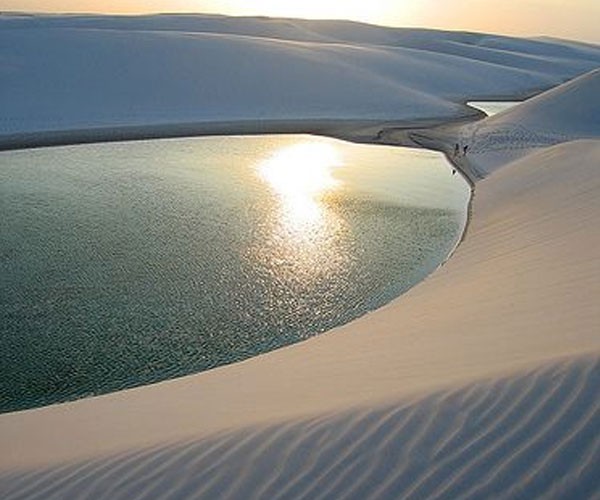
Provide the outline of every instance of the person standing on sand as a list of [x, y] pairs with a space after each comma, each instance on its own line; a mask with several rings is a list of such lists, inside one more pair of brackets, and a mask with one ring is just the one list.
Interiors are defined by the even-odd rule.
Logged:
[[459, 145], [457, 142], [454, 147], [454, 157], [458, 157], [459, 153]]
[[464, 145], [463, 148], [463, 156], [466, 156], [467, 152], [469, 146], [468, 145]]

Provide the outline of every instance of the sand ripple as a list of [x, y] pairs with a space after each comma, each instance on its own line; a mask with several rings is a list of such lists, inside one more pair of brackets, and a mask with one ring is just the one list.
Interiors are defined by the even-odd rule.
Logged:
[[127, 499], [160, 498], [259, 498], [278, 499], [301, 498], [533, 498], [537, 497], [590, 498], [600, 494], [600, 401], [597, 397], [600, 384], [600, 356], [587, 356], [552, 364], [507, 378], [485, 381], [456, 390], [435, 393], [421, 399], [370, 410], [355, 410], [344, 413], [236, 431], [184, 444], [179, 443], [96, 460], [40, 470], [19, 471], [0, 476], [0, 489], [6, 499], [94, 498]]

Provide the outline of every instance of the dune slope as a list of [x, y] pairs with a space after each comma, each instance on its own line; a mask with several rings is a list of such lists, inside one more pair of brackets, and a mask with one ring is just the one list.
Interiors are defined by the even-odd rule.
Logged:
[[480, 177], [485, 176], [511, 159], [519, 158], [537, 149], [575, 139], [600, 137], [600, 69], [597, 69], [528, 100], [520, 105], [499, 114], [460, 128], [458, 142], [469, 145], [468, 161]]
[[375, 404], [515, 370], [561, 356], [600, 351], [598, 296], [600, 292], [600, 272], [597, 249], [600, 245], [597, 221], [600, 216], [600, 181], [597, 170], [600, 159], [600, 140], [571, 142], [551, 147], [509, 165], [478, 184], [467, 238], [444, 267], [390, 305], [328, 334], [233, 365], [151, 386], [55, 406], [0, 416], [1, 468], [39, 465], [94, 456], [197, 436], [206, 436], [225, 429], [340, 410], [353, 406]]
[[[450, 153], [457, 139], [468, 141], [471, 150], [456, 162], [476, 179], [472, 216], [464, 241], [444, 267], [388, 306], [324, 335], [237, 364], [159, 384], [55, 406], [0, 416], [0, 489], [7, 498], [56, 498], [73, 497], [376, 498], [536, 497], [593, 498], [599, 496], [600, 436], [600, 308], [600, 230], [600, 129], [595, 111], [587, 112], [588, 101], [597, 108], [598, 72], [594, 72], [473, 127], [452, 126], [422, 136]], [[100, 21], [85, 17], [53, 21], [29, 17], [10, 19], [11, 29], [0, 30], [3, 84], [16, 93], [12, 100], [0, 94], [10, 120], [2, 122], [3, 141], [13, 133], [32, 134], [69, 127], [214, 119], [222, 104], [223, 120], [270, 118], [314, 119], [318, 117], [403, 121], [460, 116], [461, 100], [499, 93], [516, 96], [597, 67], [595, 47], [464, 34], [444, 34], [422, 30], [389, 31], [338, 23], [294, 23], [247, 20], [222, 35], [204, 28], [187, 35], [178, 23], [197, 23], [197, 17], [144, 19], [156, 27], [121, 29], [116, 24], [142, 21], [120, 18]], [[98, 83], [91, 95], [70, 95], [63, 76], [50, 72], [48, 88], [22, 78], [40, 78], [46, 63], [36, 52], [47, 42], [52, 69], [67, 55], [81, 74], [77, 88], [83, 89], [112, 64], [108, 56], [122, 49], [126, 61], [138, 57], [141, 65], [110, 87]], [[485, 138], [522, 124], [558, 139], [538, 144], [509, 134], [502, 148]], [[158, 75], [156, 85], [134, 92], [133, 80], [141, 84], [175, 51], [186, 56], [170, 63], [181, 79]], [[256, 67], [269, 71], [282, 62], [299, 66], [298, 84], [289, 74], [263, 88], [264, 78], [252, 72]], [[257, 56], [257, 65], [234, 70], [218, 59], [226, 56], [241, 64], [244, 57]], [[71, 43], [77, 39], [95, 56], [86, 61]], [[150, 97], [164, 91], [166, 108], [150, 107]], [[6, 54], [5, 41], [23, 41], [22, 52]], [[198, 56], [207, 48], [210, 71], [198, 70]], [[233, 81], [219, 89], [222, 77], [250, 78], [242, 88]], [[538, 58], [541, 65], [523, 70], [523, 61]], [[201, 20], [209, 25], [228, 21], [212, 16]], [[350, 76], [341, 88], [336, 82], [338, 75]], [[324, 70], [314, 81], [305, 71]], [[254, 99], [266, 108], [243, 107]], [[205, 107], [207, 96], [215, 99], [215, 108]], [[419, 76], [401, 77], [415, 67]], [[297, 34], [283, 39], [286, 28]], [[244, 99], [235, 96], [244, 87]], [[36, 114], [43, 105], [47, 115]]]
[[[453, 124], [407, 132], [390, 129], [384, 132], [386, 142], [414, 143], [444, 152], [463, 172], [473, 182], [488, 176], [497, 169], [509, 163], [541, 149], [554, 145], [578, 139], [600, 138], [600, 69], [596, 69], [527, 100], [520, 104], [493, 116], [466, 124]], [[459, 146], [458, 154], [454, 151], [455, 145]], [[467, 148], [466, 154], [462, 148]]]
[[600, 481], [596, 473], [600, 465], [598, 428], [600, 424], [600, 402], [596, 396], [600, 377], [600, 357], [587, 356], [544, 365], [506, 378], [487, 380], [452, 391], [438, 392], [414, 401], [271, 425], [244, 429], [201, 440], [129, 452], [113, 457], [38, 470], [0, 475], [0, 487], [6, 500], [22, 498], [96, 498], [125, 499], [148, 498], [267, 498], [271, 499], [320, 498], [496, 498], [517, 497], [590, 498], [600, 493]]
[[332, 133], [341, 121], [386, 122], [407, 125], [473, 116], [473, 110], [460, 104], [468, 99], [501, 96], [528, 95], [600, 66], [600, 47], [577, 47], [554, 41], [523, 40], [466, 33], [385, 28], [338, 21], [309, 21], [192, 15], [186, 16], [26, 16], [0, 15], [0, 110], [0, 148], [71, 142], [236, 131], [245, 132], [288, 129], [298, 132], [324, 131], [316, 125], [325, 122]]

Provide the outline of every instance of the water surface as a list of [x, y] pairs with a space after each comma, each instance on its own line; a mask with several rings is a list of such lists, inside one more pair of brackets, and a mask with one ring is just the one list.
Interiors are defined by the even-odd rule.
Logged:
[[376, 146], [365, 146], [309, 136], [266, 136], [199, 138], [75, 146], [0, 153], [0, 343], [0, 411], [10, 411], [104, 393], [206, 370], [297, 342], [351, 320], [392, 300], [429, 274], [453, 249], [464, 225], [469, 189], [460, 176], [453, 176], [442, 156], [431, 152]]
[[507, 110], [521, 103], [523, 101], [473, 101], [466, 103], [470, 106], [478, 109], [482, 111], [488, 115], [488, 116], [492, 116]]

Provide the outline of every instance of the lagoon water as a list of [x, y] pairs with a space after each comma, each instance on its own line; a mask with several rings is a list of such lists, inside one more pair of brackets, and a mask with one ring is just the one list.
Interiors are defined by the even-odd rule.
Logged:
[[74, 146], [1, 153], [0, 162], [0, 412], [50, 404], [141, 385], [201, 371], [240, 360], [299, 341], [349, 321], [387, 303], [424, 278], [446, 258], [456, 244], [465, 223], [469, 189], [459, 175], [453, 176], [442, 156], [432, 152], [355, 144], [309, 136], [263, 136], [198, 138]]
[[493, 116], [497, 114], [512, 108], [517, 105], [523, 101], [472, 101], [466, 103], [470, 106], [476, 108], [484, 112], [489, 116]]

